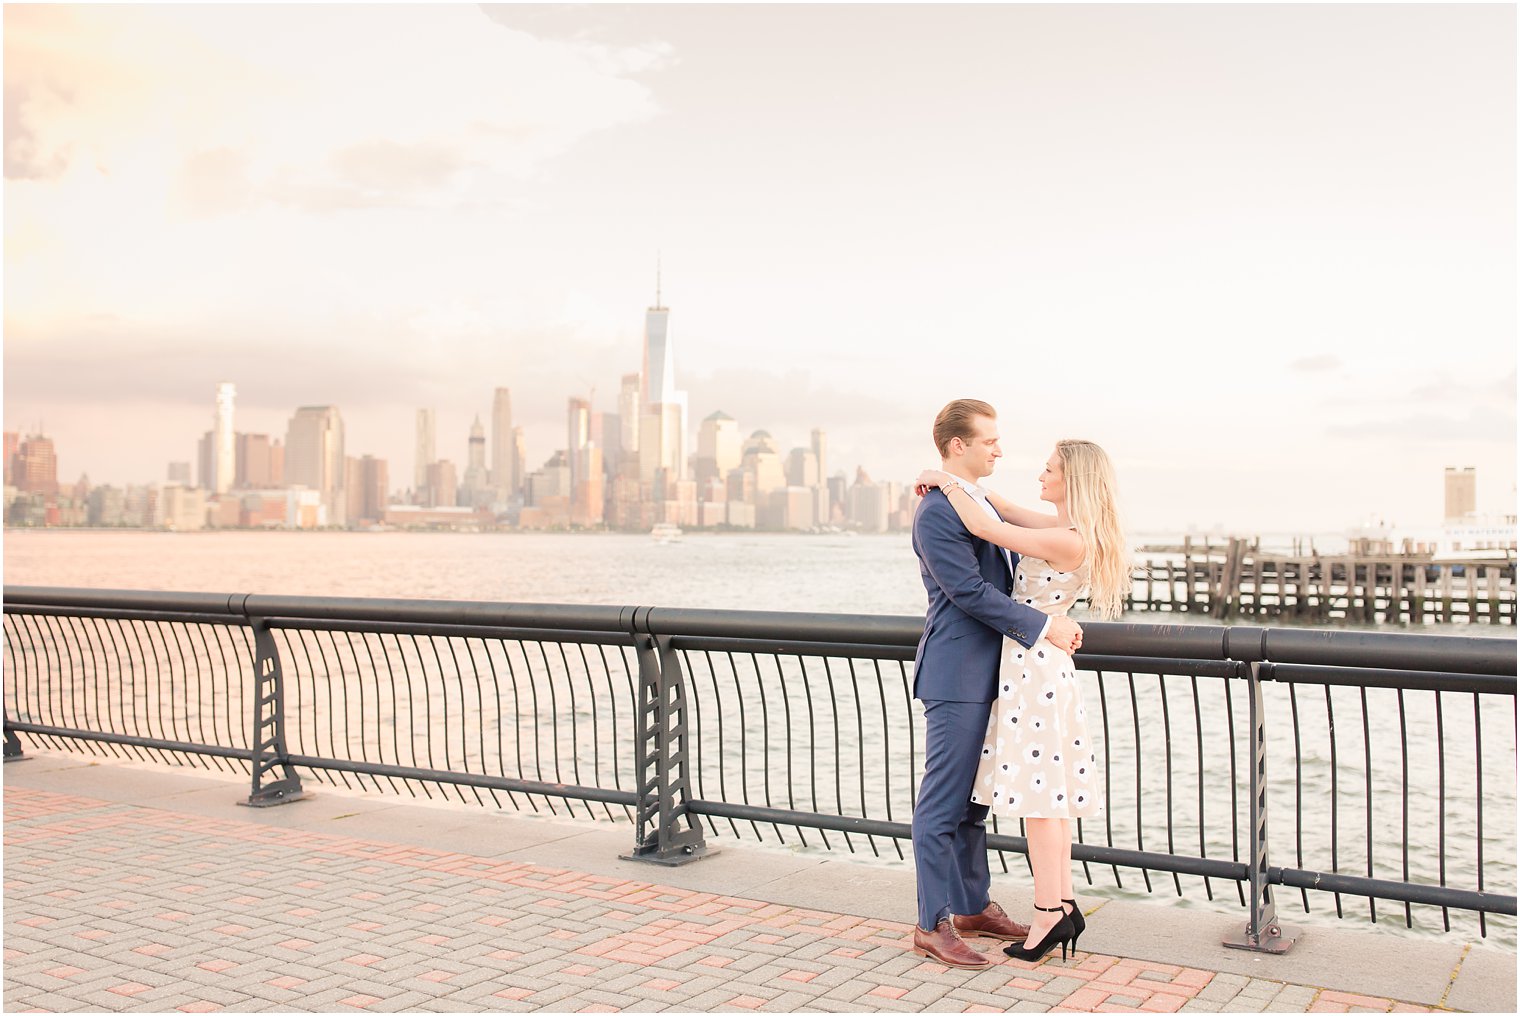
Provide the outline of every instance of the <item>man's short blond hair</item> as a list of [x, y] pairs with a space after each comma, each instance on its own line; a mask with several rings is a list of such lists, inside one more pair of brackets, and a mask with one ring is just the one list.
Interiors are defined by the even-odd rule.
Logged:
[[996, 418], [996, 412], [992, 406], [984, 401], [968, 399], [958, 399], [947, 404], [936, 417], [933, 430], [934, 441], [942, 458], [948, 457], [950, 441], [958, 437], [968, 443], [975, 435], [974, 419], [978, 417]]

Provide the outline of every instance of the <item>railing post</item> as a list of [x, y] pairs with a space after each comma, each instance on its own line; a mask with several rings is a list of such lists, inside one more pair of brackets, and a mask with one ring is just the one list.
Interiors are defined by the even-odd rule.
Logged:
[[4, 738], [3, 761], [7, 763], [26, 759], [21, 742], [16, 734], [9, 726], [8, 709], [4, 714]]
[[1278, 921], [1268, 879], [1269, 870], [1267, 824], [1266, 736], [1261, 678], [1263, 669], [1272, 667], [1269, 663], [1251, 662], [1244, 667], [1249, 689], [1249, 718], [1251, 735], [1250, 806], [1249, 826], [1251, 855], [1249, 873], [1251, 899], [1248, 922], [1242, 932], [1227, 936], [1222, 943], [1225, 947], [1280, 954], [1290, 951], [1298, 936], [1297, 930], [1286, 927]]
[[675, 867], [717, 852], [705, 844], [700, 822], [688, 810], [690, 790], [686, 688], [683, 669], [669, 637], [637, 632], [634, 637], [639, 667], [635, 760], [636, 803], [636, 842], [633, 852], [621, 857]]
[[[270, 807], [306, 798], [298, 775], [289, 763], [285, 737], [283, 675], [276, 643], [266, 618], [249, 617], [248, 622], [254, 636], [256, 654], [252, 718], [252, 741], [254, 748], [251, 794], [244, 804], [255, 807]], [[283, 772], [283, 776], [266, 783], [265, 778], [278, 766]]]

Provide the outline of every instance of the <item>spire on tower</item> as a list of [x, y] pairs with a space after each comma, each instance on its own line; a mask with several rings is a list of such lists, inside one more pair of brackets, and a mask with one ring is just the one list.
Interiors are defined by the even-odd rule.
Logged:
[[657, 288], [655, 305], [655, 309], [663, 309], [663, 305], [661, 301], [661, 285], [662, 281], [661, 272], [661, 253], [657, 250]]

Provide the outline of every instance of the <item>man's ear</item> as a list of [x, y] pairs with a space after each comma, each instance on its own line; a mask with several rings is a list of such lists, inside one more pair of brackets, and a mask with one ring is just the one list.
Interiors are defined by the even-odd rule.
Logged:
[[965, 444], [963, 440], [958, 437], [953, 437], [948, 447], [952, 454], [963, 454], [965, 450]]

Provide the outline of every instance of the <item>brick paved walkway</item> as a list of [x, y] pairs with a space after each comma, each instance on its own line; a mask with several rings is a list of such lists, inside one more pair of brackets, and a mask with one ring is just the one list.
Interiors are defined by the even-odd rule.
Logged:
[[689, 1011], [1442, 1011], [1431, 1007], [1228, 973], [1081, 952], [1069, 963], [1049, 958], [1034, 965], [1005, 960], [987, 941], [978, 943], [999, 961], [982, 973], [952, 970], [916, 957], [907, 949], [908, 925], [519, 862], [190, 814], [8, 784], [5, 790], [5, 1007], [12, 1011], [414, 1010]]

